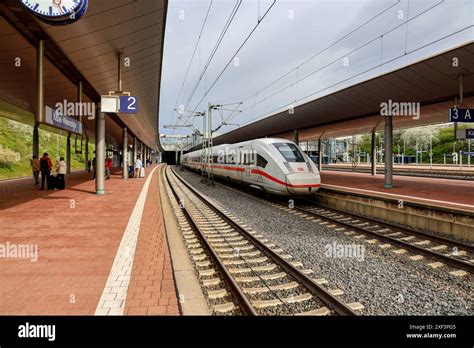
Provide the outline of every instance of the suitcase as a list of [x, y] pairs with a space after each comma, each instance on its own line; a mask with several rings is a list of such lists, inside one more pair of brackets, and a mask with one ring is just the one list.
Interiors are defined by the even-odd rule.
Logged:
[[48, 188], [49, 190], [58, 189], [58, 180], [57, 176], [55, 176], [51, 175], [49, 179], [49, 183]]
[[140, 178], [144, 178], [145, 176], [145, 170], [146, 169], [142, 168], [140, 170]]

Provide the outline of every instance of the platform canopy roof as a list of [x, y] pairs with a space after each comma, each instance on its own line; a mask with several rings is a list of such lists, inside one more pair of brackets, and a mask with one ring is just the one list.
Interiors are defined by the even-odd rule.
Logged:
[[[397, 102], [419, 102], [421, 106], [421, 114], [419, 119], [400, 116], [394, 118], [394, 127], [403, 128], [448, 122], [448, 108], [453, 107], [455, 98], [459, 96], [459, 75], [463, 73], [464, 104], [473, 107], [474, 95], [474, 43], [470, 42], [458, 47], [438, 54], [363, 82], [354, 85], [296, 107], [292, 115], [286, 110], [226, 133], [214, 139], [214, 144], [234, 143], [251, 139], [274, 136], [289, 138], [293, 136], [294, 130], [299, 130], [299, 140], [315, 140], [321, 137], [335, 137], [366, 133], [383, 129], [383, 119], [380, 115], [381, 103], [391, 100]], [[457, 58], [458, 66], [453, 65], [453, 57]]]
[[[139, 0], [89, 1], [89, 7], [85, 16], [75, 23], [65, 26], [50, 26], [38, 21], [16, 0], [3, 0], [0, 4], [0, 75], [0, 99], [33, 115], [36, 111], [36, 47], [39, 39], [45, 40], [45, 104], [50, 107], [64, 100], [77, 101], [77, 84], [83, 80], [84, 101], [100, 102], [100, 96], [117, 90], [118, 71], [117, 62], [117, 52], [122, 51], [131, 64], [123, 68], [123, 90], [139, 97], [139, 115], [108, 114], [106, 121], [106, 141], [120, 148], [122, 128], [127, 127], [132, 135], [137, 137], [150, 148], [159, 149], [158, 122], [158, 108], [161, 77], [164, 35], [168, 0]], [[88, 134], [93, 138], [95, 125], [91, 119], [85, 122]], [[14, 63], [17, 56], [23, 61], [21, 67], [17, 67]], [[19, 120], [29, 123], [35, 122], [23, 115]]]

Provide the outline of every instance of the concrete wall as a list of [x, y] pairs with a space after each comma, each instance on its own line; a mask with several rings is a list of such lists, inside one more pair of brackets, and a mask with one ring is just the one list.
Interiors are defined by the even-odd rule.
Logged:
[[464, 239], [474, 241], [474, 213], [459, 211], [447, 208], [446, 209], [426, 206], [420, 204], [405, 202], [401, 208], [398, 201], [393, 199], [376, 198], [361, 194], [345, 193], [327, 189], [320, 189], [314, 199], [318, 202], [324, 205], [354, 213], [403, 225], [422, 231], [431, 231], [446, 235]]

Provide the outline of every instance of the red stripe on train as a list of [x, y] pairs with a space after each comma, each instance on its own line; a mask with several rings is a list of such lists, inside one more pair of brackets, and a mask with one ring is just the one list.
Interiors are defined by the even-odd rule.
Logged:
[[309, 184], [299, 185], [289, 184], [278, 179], [261, 170], [257, 169], [253, 169], [250, 173], [260, 175], [279, 184], [293, 188], [299, 188], [316, 187], [320, 187], [320, 184]]
[[[250, 174], [254, 174], [262, 176], [266, 178], [279, 184], [293, 188], [301, 188], [316, 187], [320, 187], [320, 184], [305, 184], [299, 185], [289, 184], [278, 179], [270, 175], [264, 171], [257, 169], [252, 169]], [[238, 167], [218, 166], [211, 166], [214, 168], [227, 170], [243, 172], [246, 170], [243, 168]], [[197, 164], [198, 167], [200, 167], [200, 164]]]

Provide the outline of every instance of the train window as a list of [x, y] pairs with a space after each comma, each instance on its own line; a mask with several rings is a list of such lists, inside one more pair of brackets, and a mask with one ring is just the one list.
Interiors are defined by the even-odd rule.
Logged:
[[267, 160], [260, 155], [258, 153], [257, 158], [257, 166], [263, 168], [265, 168], [268, 162]]
[[275, 146], [287, 162], [305, 162], [305, 160], [303, 156], [300, 151], [295, 144], [289, 143], [274, 143], [273, 145]]

